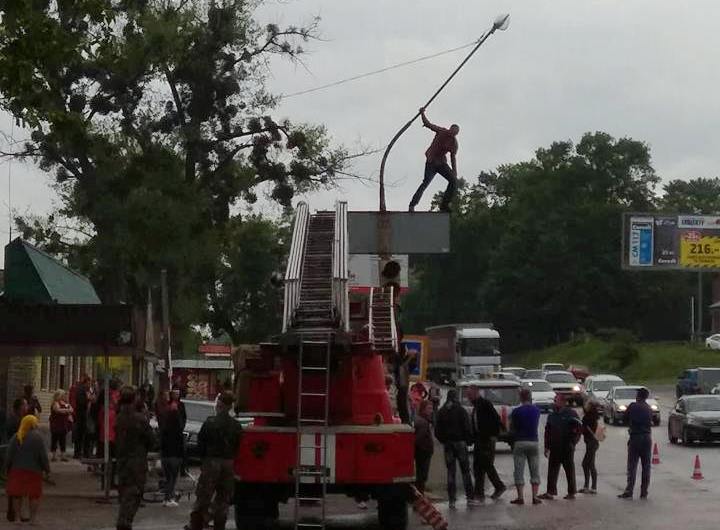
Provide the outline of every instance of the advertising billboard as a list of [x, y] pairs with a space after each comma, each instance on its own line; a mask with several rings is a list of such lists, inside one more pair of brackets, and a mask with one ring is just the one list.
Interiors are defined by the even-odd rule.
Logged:
[[699, 270], [720, 271], [720, 216], [651, 214], [641, 213], [628, 213], [623, 215], [622, 267], [629, 270]]

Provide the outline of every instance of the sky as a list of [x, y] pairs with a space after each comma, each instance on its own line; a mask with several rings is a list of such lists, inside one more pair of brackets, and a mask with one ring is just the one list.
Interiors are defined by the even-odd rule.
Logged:
[[[274, 93], [288, 94], [466, 44], [481, 36], [499, 13], [511, 13], [510, 29], [492, 36], [428, 110], [429, 119], [441, 125], [460, 124], [459, 175], [471, 181], [482, 171], [532, 158], [534, 150], [557, 140], [577, 140], [587, 131], [605, 131], [617, 137], [630, 137], [650, 144], [654, 166], [662, 180], [720, 176], [720, 97], [720, 70], [718, 66], [720, 3], [716, 0], [671, 1], [660, 0], [270, 0], [257, 13], [261, 23], [302, 24], [319, 14], [322, 40], [308, 43], [302, 65], [273, 58], [268, 85]], [[284, 99], [274, 116], [298, 121], [325, 125], [335, 143], [351, 150], [383, 148], [394, 134], [418, 110], [466, 55], [468, 49], [414, 65], [307, 95]], [[392, 151], [386, 171], [388, 210], [404, 210], [422, 176], [425, 149], [433, 137], [417, 123], [404, 134]], [[48, 177], [29, 164], [12, 163], [12, 192], [8, 201], [8, 163], [0, 164], [0, 241], [8, 238], [7, 203], [20, 213], [47, 213], [54, 203]], [[378, 209], [377, 185], [365, 180], [342, 180], [338, 188], [304, 197], [313, 208], [330, 208], [337, 199], [347, 200], [352, 210]], [[378, 177], [381, 153], [357, 161], [349, 170], [372, 180]], [[417, 209], [428, 208], [431, 195], [445, 187], [445, 181], [438, 175]], [[0, 132], [12, 133], [12, 121], [0, 115]], [[25, 134], [15, 129], [15, 138]]]

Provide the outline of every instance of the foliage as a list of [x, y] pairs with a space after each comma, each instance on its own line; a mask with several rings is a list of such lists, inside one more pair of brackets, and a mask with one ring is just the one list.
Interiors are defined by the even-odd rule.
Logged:
[[[23, 235], [59, 255], [92, 277], [104, 300], [145, 304], [146, 290], [156, 282], [161, 268], [168, 269], [173, 320], [178, 329], [199, 322], [209, 301], [220, 305], [210, 308], [213, 324], [238, 325], [237, 336], [253, 335], [242, 327], [252, 322], [236, 313], [249, 295], [227, 271], [227, 264], [254, 256], [252, 249], [245, 253], [233, 239], [239, 232], [245, 241], [269, 241], [273, 227], [255, 218], [245, 229], [239, 212], [262, 193], [287, 208], [297, 193], [331, 184], [347, 155], [343, 150], [332, 149], [323, 127], [293, 124], [270, 115], [277, 100], [264, 89], [268, 58], [276, 54], [294, 60], [303, 53], [302, 44], [317, 34], [317, 19], [305, 27], [260, 26], [252, 17], [258, 2], [247, 0], [42, 0], [0, 1], [3, 26], [0, 32], [0, 105], [31, 131], [31, 138], [21, 151], [11, 155], [32, 159], [44, 170], [53, 172], [60, 208], [48, 219], [18, 219]], [[254, 289], [267, 284], [268, 267], [279, 264], [275, 258], [254, 272]]]
[[659, 202], [660, 210], [672, 213], [695, 214], [720, 214], [720, 178], [698, 178], [689, 180], [673, 180], [664, 185], [664, 193]]

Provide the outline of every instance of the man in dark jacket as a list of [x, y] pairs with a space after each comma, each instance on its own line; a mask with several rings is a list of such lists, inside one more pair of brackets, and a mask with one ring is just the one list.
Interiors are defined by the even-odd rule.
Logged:
[[213, 504], [214, 530], [225, 530], [228, 510], [234, 493], [234, 478], [233, 463], [242, 431], [240, 424], [229, 415], [233, 407], [234, 397], [230, 392], [224, 392], [217, 401], [217, 415], [209, 417], [204, 423], [198, 436], [198, 451], [203, 460], [196, 490], [196, 501], [191, 513], [189, 530], [203, 530], [211, 504]]
[[456, 500], [456, 469], [459, 462], [468, 504], [475, 505], [472, 479], [470, 471], [467, 443], [472, 437], [472, 430], [468, 413], [458, 401], [458, 395], [456, 390], [450, 389], [447, 394], [447, 401], [438, 412], [435, 430], [435, 435], [444, 447], [444, 453], [447, 470], [447, 485], [450, 508], [454, 509]]
[[626, 414], [628, 419], [629, 431], [627, 466], [627, 485], [625, 490], [618, 498], [632, 499], [635, 484], [638, 463], [640, 459], [642, 466], [640, 499], [647, 499], [651, 470], [651, 462], [652, 440], [651, 436], [652, 420], [652, 411], [647, 402], [650, 392], [645, 388], [640, 388], [637, 393], [636, 402], [629, 406]]
[[177, 507], [178, 505], [175, 499], [175, 489], [177, 481], [183, 462], [184, 456], [184, 435], [181, 423], [180, 411], [172, 409], [166, 412], [161, 433], [161, 458], [164, 480], [164, 489], [165, 497], [164, 506], [169, 507]]
[[430, 401], [422, 401], [419, 406], [419, 410], [414, 422], [415, 436], [415, 445], [416, 487], [423, 494], [428, 477], [430, 465], [434, 451], [434, 442], [432, 432], [432, 419], [433, 409]]
[[497, 437], [504, 428], [499, 415], [493, 404], [482, 395], [477, 387], [471, 387], [470, 396], [474, 405], [472, 418], [473, 422], [474, 442], [473, 466], [475, 485], [475, 498], [482, 501], [485, 496], [484, 486], [486, 473], [494, 488], [491, 499], [498, 499], [507, 489], [498, 474], [494, 465]]
[[115, 428], [115, 444], [117, 460], [118, 488], [120, 507], [117, 522], [117, 530], [131, 530], [133, 521], [141, 502], [145, 486], [147, 474], [147, 456], [152, 444], [152, 433], [146, 416], [136, 410], [136, 397], [135, 390], [131, 387], [125, 387], [121, 390], [119, 403], [120, 411], [116, 417]]
[[574, 460], [575, 446], [579, 440], [582, 432], [582, 424], [576, 412], [566, 404], [566, 399], [561, 395], [557, 393], [554, 403], [554, 411], [550, 413], [547, 419], [544, 438], [545, 456], [549, 458], [548, 469], [547, 490], [545, 494], [539, 496], [540, 499], [552, 500], [557, 494], [557, 483], [561, 465], [565, 472], [568, 485], [568, 493], [565, 499], [574, 500], [576, 492], [576, 484]]

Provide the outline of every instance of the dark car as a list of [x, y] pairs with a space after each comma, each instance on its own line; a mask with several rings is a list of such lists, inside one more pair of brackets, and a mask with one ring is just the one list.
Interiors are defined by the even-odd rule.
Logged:
[[693, 395], [683, 397], [678, 400], [668, 419], [668, 436], [671, 443], [681, 443], [688, 445], [695, 441], [715, 441], [720, 440], [720, 395]]
[[[187, 420], [184, 432], [186, 441], [186, 454], [188, 459], [195, 461], [199, 460], [200, 456], [198, 453], [198, 436], [201, 428], [204, 422], [207, 418], [216, 414], [215, 407], [215, 402], [211, 401], [191, 400], [183, 399]], [[237, 420], [244, 427], [252, 423], [252, 418], [238, 417]]]

